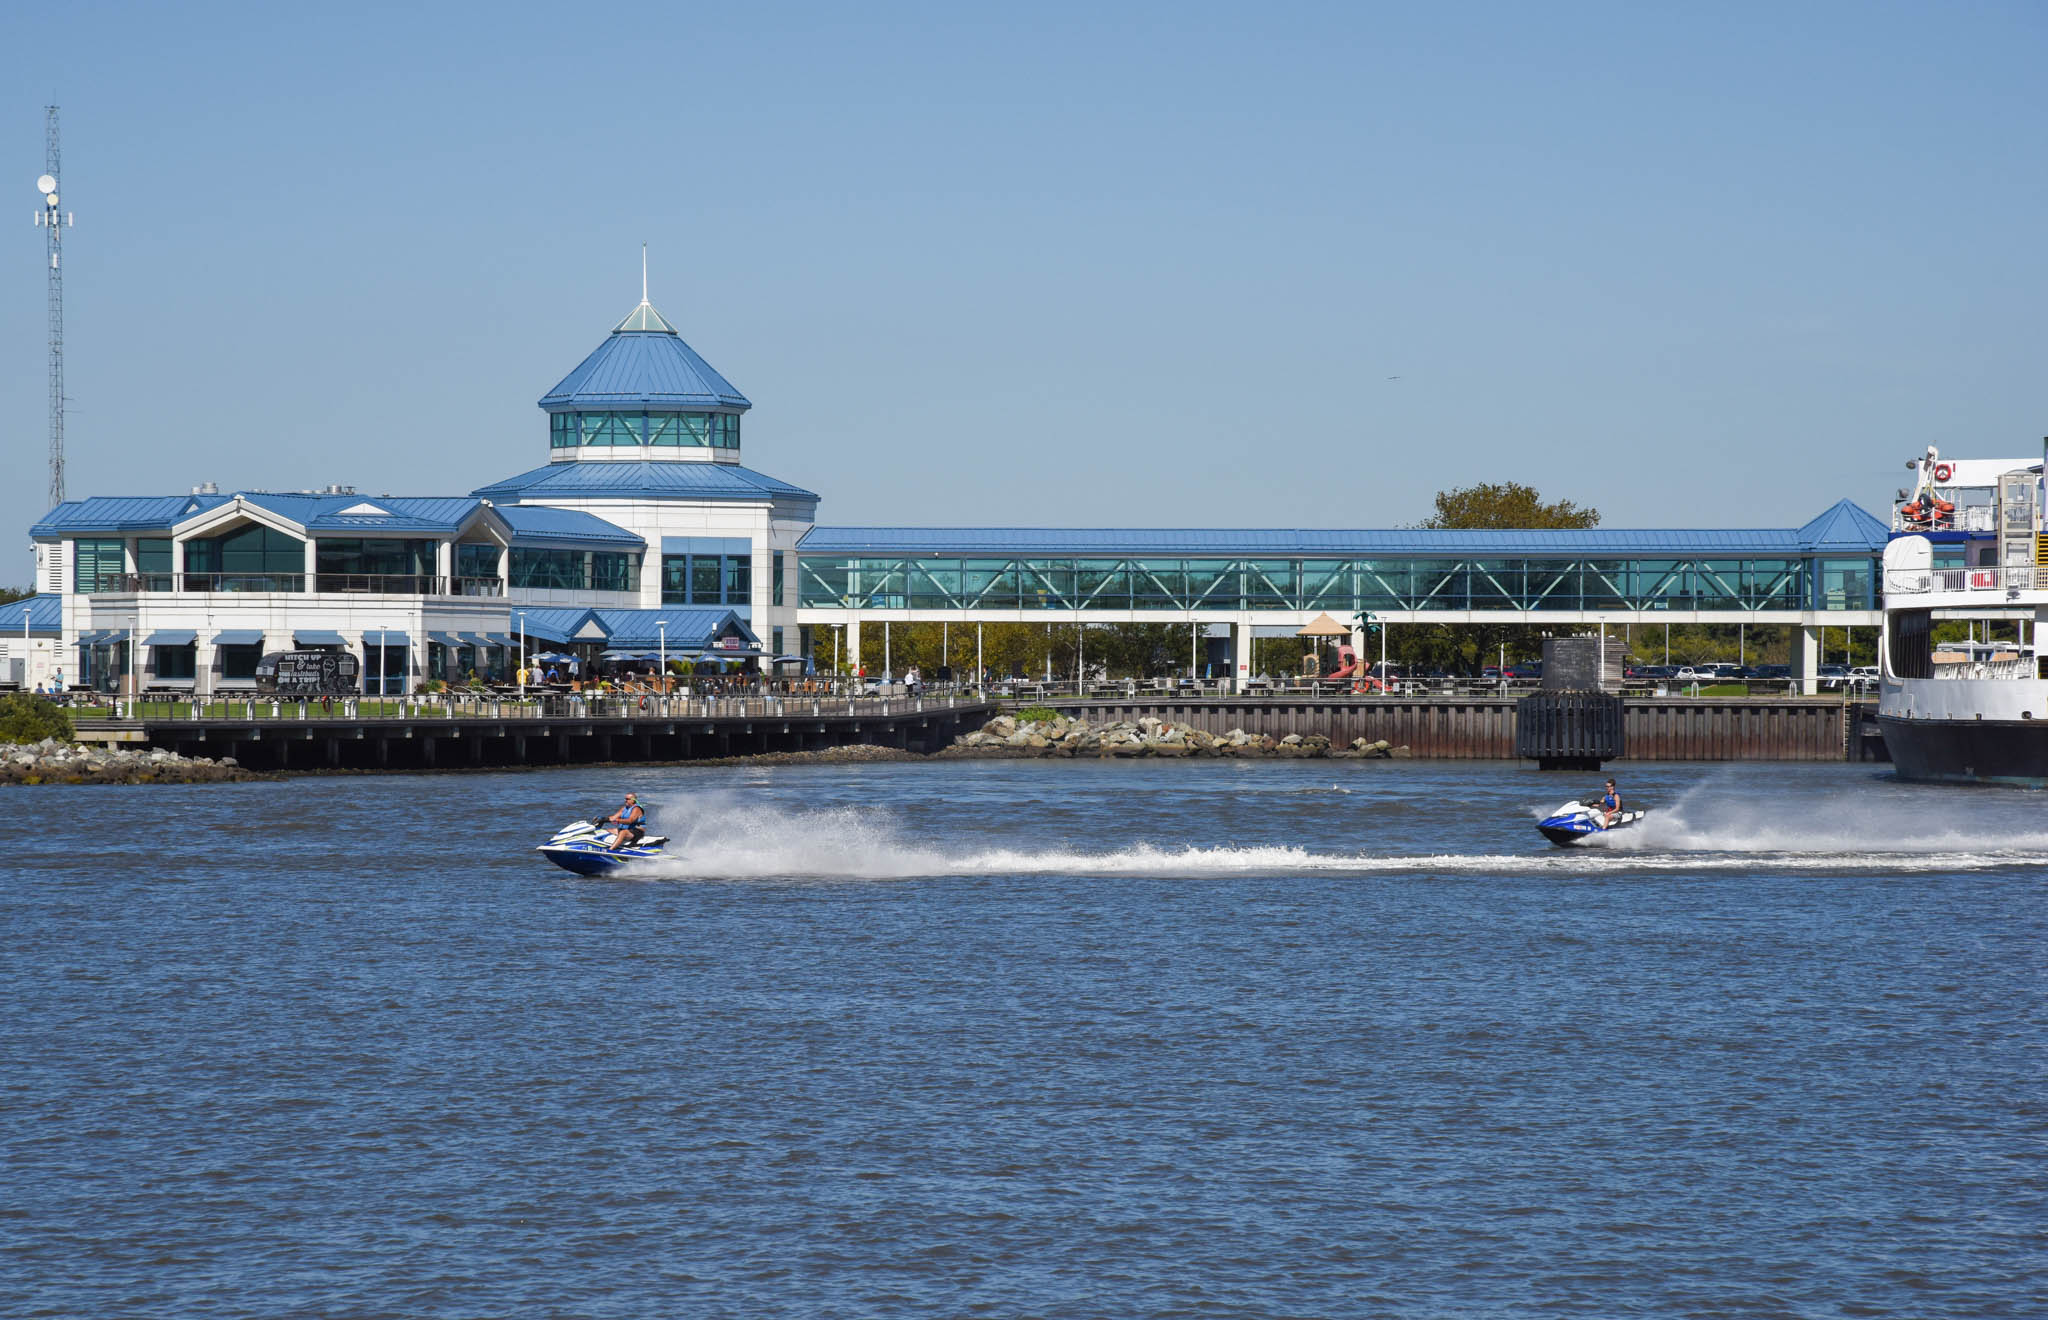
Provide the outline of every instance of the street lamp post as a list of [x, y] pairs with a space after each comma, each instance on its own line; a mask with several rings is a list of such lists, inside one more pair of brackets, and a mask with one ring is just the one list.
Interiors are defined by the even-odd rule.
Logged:
[[520, 653], [519, 694], [522, 702], [525, 695], [528, 661], [527, 652], [526, 611], [522, 610], [517, 612], [519, 619]]
[[23, 690], [26, 690], [30, 680], [30, 672], [32, 665], [32, 656], [30, 636], [30, 608], [23, 609], [23, 675], [22, 680]]
[[382, 698], [388, 694], [388, 626], [380, 625], [379, 638], [378, 694], [380, 698], [379, 706], [380, 712], [383, 704]]
[[666, 665], [666, 619], [657, 619], [659, 664], [658, 677], [658, 689], [662, 697], [664, 713], [666, 709], [668, 687]]

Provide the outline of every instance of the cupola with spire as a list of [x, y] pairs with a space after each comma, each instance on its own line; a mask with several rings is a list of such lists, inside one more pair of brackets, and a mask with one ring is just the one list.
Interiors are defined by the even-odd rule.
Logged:
[[552, 461], [643, 461], [650, 460], [740, 462], [740, 417], [752, 404], [690, 347], [648, 300], [643, 248], [643, 295], [640, 302], [587, 358], [538, 402], [551, 420]]

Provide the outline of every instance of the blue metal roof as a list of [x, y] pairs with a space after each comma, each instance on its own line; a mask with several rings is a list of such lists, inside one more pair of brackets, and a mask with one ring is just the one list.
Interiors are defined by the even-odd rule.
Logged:
[[1799, 529], [1799, 535], [1808, 547], [1817, 550], [1865, 551], [1883, 545], [1890, 535], [1887, 525], [1851, 501], [1844, 498]]
[[240, 498], [305, 527], [310, 532], [404, 533], [448, 534], [457, 530], [478, 508], [480, 501], [473, 497], [401, 497], [313, 494], [290, 492], [240, 492]]
[[554, 498], [676, 498], [756, 501], [778, 498], [818, 501], [816, 494], [742, 466], [708, 461], [658, 461], [590, 462], [572, 461], [547, 464], [479, 489], [473, 493], [502, 505], [515, 500]]
[[[746, 639], [749, 647], [759, 648], [759, 638], [731, 609], [698, 607], [649, 610], [594, 608], [526, 609], [523, 614], [527, 638], [558, 643], [601, 641], [607, 648], [652, 651], [661, 647], [665, 622], [666, 647], [672, 655], [707, 649], [716, 637], [729, 631]], [[602, 638], [579, 636], [592, 621], [603, 634]], [[519, 632], [521, 611], [515, 609], [511, 616], [511, 632]]]
[[511, 528], [513, 543], [519, 545], [600, 545], [643, 550], [646, 543], [642, 537], [586, 512], [538, 505], [504, 505], [496, 510]]
[[57, 537], [95, 534], [170, 533], [174, 525], [238, 499], [305, 527], [310, 532], [408, 533], [443, 534], [455, 531], [481, 504], [476, 497], [394, 497], [292, 492], [245, 491], [232, 494], [132, 497], [98, 497], [62, 503], [31, 528], [32, 535]]
[[60, 537], [99, 533], [169, 532], [174, 523], [227, 502], [232, 497], [220, 495], [180, 495], [170, 496], [114, 497], [98, 496], [61, 503], [30, 528], [32, 537]]
[[[1876, 519], [1845, 501], [1803, 529], [1503, 529], [1497, 530], [1123, 529], [815, 527], [798, 543], [800, 554], [1021, 557], [1205, 556], [1210, 557], [1308, 556], [1425, 556], [1617, 557], [1797, 556], [1821, 548], [1876, 553], [1887, 535]], [[1832, 539], [1821, 543], [1808, 535], [1818, 526]]]
[[644, 301], [575, 369], [538, 402], [540, 407], [551, 412], [575, 410], [713, 408], [745, 411], [752, 404], [699, 355]]
[[61, 632], [61, 594], [40, 594], [0, 605], [0, 636], [8, 635], [19, 636], [23, 626], [23, 613], [27, 612], [26, 624], [30, 635], [55, 635]]
[[743, 637], [751, 648], [759, 648], [759, 639], [732, 610], [715, 608], [674, 608], [655, 610], [598, 609], [593, 612], [609, 634], [608, 645], [614, 649], [655, 650], [662, 644], [664, 630], [658, 624], [665, 623], [666, 648], [671, 654], [708, 649], [718, 636], [730, 632]]

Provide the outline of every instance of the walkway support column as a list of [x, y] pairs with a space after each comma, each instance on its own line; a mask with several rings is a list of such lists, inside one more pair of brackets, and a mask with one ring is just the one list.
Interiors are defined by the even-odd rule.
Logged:
[[1805, 695], [1815, 695], [1818, 691], [1819, 656], [1822, 627], [1802, 624], [1792, 628], [1792, 673], [1798, 692]]
[[1241, 695], [1246, 689], [1246, 682], [1251, 676], [1253, 626], [1248, 622], [1236, 622], [1231, 625], [1233, 674], [1235, 681], [1233, 690]]
[[846, 625], [846, 638], [847, 654], [845, 662], [851, 672], [858, 673], [860, 668], [861, 624], [858, 616], [853, 616]]

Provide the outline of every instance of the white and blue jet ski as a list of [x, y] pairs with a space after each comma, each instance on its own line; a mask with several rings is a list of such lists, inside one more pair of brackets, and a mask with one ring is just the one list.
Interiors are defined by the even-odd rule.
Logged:
[[1626, 828], [1640, 822], [1647, 815], [1647, 810], [1622, 810], [1611, 825], [1605, 823], [1605, 814], [1600, 807], [1600, 795], [1591, 795], [1584, 799], [1563, 805], [1537, 825], [1538, 830], [1553, 843], [1560, 846], [1574, 845], [1589, 837]]
[[615, 849], [605, 846], [610, 832], [589, 821], [579, 820], [563, 828], [537, 849], [552, 862], [566, 870], [583, 875], [601, 875], [616, 871], [634, 862], [661, 857], [668, 837], [649, 834], [631, 844]]

